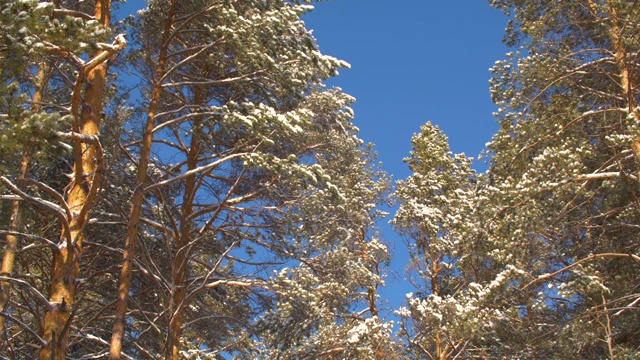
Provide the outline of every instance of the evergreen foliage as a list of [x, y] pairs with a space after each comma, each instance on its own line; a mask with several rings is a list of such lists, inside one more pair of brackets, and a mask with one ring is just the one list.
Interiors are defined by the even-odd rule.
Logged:
[[[599, 358], [638, 359], [640, 352], [639, 238], [640, 208], [639, 3], [619, 0], [489, 0], [510, 18], [504, 41], [514, 49], [492, 67], [490, 89], [500, 127], [487, 146], [488, 172], [477, 174], [469, 156], [451, 153], [446, 135], [436, 126], [427, 122], [413, 138], [407, 163], [412, 175], [395, 183], [380, 169], [373, 146], [364, 144], [353, 121], [352, 97], [324, 83], [349, 64], [322, 53], [300, 17], [314, 8], [311, 0], [151, 0], [143, 10], [121, 22], [110, 19], [117, 2], [9, 0], [0, 4], [0, 234], [4, 248], [0, 281], [0, 358], [14, 359], [229, 359], [586, 359]], [[403, 306], [389, 315], [379, 291], [385, 284], [391, 255], [377, 225], [392, 200], [399, 205], [390, 223], [405, 240], [410, 256], [405, 281], [414, 288]]]
[[[299, 16], [313, 9], [307, 2], [269, 1], [152, 1], [135, 17], [117, 25], [110, 24], [111, 1], [80, 4], [61, 2], [13, 1], [3, 5], [3, 73], [2, 133], [3, 171], [3, 198], [22, 205], [14, 211], [3, 202], [2, 230], [8, 244], [17, 242], [18, 259], [1, 280], [8, 301], [1, 314], [6, 321], [1, 354], [8, 357], [75, 358], [183, 358], [258, 357], [276, 353], [293, 359], [299, 356], [387, 358], [396, 350], [389, 325], [378, 312], [376, 288], [384, 283], [381, 270], [388, 258], [386, 246], [377, 238], [374, 222], [389, 183], [385, 174], [375, 168], [373, 153], [363, 145], [352, 122], [351, 97], [321, 83], [349, 64], [321, 53]], [[30, 170], [20, 176], [21, 149], [31, 149], [34, 139], [47, 146], [50, 163], [24, 162]], [[100, 137], [86, 128], [95, 122], [97, 104], [105, 104]], [[121, 35], [107, 45], [111, 26], [126, 29], [129, 45], [125, 52]], [[62, 140], [71, 152], [51, 152]], [[116, 75], [126, 74], [127, 82], [115, 84]], [[130, 87], [138, 89], [129, 101], [126, 95]], [[104, 69], [99, 81], [93, 69]], [[36, 256], [48, 261], [30, 262]], [[119, 270], [124, 248], [125, 263]], [[72, 172], [71, 185], [64, 180]], [[35, 80], [41, 70], [42, 84]], [[141, 81], [134, 85], [131, 74]]]

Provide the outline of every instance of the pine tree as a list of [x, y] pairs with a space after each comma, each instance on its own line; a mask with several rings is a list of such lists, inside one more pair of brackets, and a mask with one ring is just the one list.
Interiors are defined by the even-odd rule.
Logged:
[[559, 2], [506, 0], [490, 2], [511, 16], [505, 39], [516, 51], [494, 66], [491, 87], [493, 100], [499, 107], [496, 115], [501, 127], [489, 145], [490, 165], [484, 203], [487, 239], [494, 249], [489, 256], [494, 263], [516, 267], [520, 274], [510, 280], [516, 291], [511, 299], [510, 326], [501, 330], [504, 343], [499, 351], [503, 356], [576, 358], [633, 357], [638, 347], [638, 297], [633, 288], [637, 285], [639, 265], [637, 231], [638, 215], [638, 147], [637, 70], [639, 7], [635, 2], [611, 0]]
[[[78, 260], [83, 250], [83, 241], [88, 212], [98, 192], [101, 167], [101, 154], [97, 134], [102, 112], [103, 92], [107, 61], [125, 45], [119, 37], [113, 44], [100, 43], [108, 37], [110, 2], [101, 1], [92, 6], [80, 7], [65, 3], [40, 3], [36, 1], [14, 1], [3, 4], [2, 13], [3, 29], [8, 30], [3, 35], [3, 62], [8, 65], [2, 75], [8, 78], [3, 83], [11, 93], [6, 99], [12, 99], [3, 106], [8, 121], [3, 122], [3, 138], [12, 134], [11, 140], [4, 143], [9, 145], [17, 140], [23, 146], [19, 184], [14, 184], [8, 177], [2, 177], [2, 185], [25, 203], [57, 218], [62, 229], [54, 242], [40, 236], [39, 231], [22, 233], [15, 232], [21, 225], [18, 220], [10, 224], [11, 233], [25, 239], [42, 241], [52, 249], [53, 261], [52, 269], [40, 275], [51, 274], [49, 301], [45, 299], [39, 288], [44, 282], [31, 281], [39, 275], [33, 272], [18, 273], [6, 280], [19, 286], [37, 300], [23, 308], [32, 316], [27, 323], [7, 314], [13, 325], [17, 325], [37, 340], [42, 348], [40, 356], [46, 358], [64, 358], [74, 310], [76, 280], [79, 274]], [[64, 197], [60, 188], [32, 176], [26, 177], [29, 158], [45, 154], [61, 141], [71, 141], [75, 157], [74, 179]], [[9, 252], [15, 250], [16, 239], [6, 238], [10, 248], [6, 251], [3, 266], [7, 272], [11, 271]], [[20, 93], [15, 84], [27, 84], [36, 78], [33, 96], [27, 92]], [[37, 318], [42, 326], [39, 337], [33, 322]], [[19, 218], [17, 208], [11, 213], [14, 220]], [[38, 307], [46, 312], [44, 319], [40, 318]], [[23, 270], [35, 267], [22, 262]], [[20, 353], [23, 349], [10, 347], [11, 351]], [[7, 288], [3, 282], [3, 295]], [[13, 71], [21, 67], [23, 71]]]
[[[150, 2], [135, 24], [132, 69], [140, 73], [147, 103], [142, 108], [146, 121], [144, 129], [132, 128], [129, 155], [136, 173], [130, 216], [111, 349], [111, 359], [143, 353], [175, 359], [184, 356], [213, 356], [220, 352], [252, 352], [253, 324], [275, 300], [277, 289], [269, 280], [273, 270], [302, 257], [296, 243], [297, 225], [310, 222], [295, 215], [297, 205], [309, 193], [322, 193], [308, 206], [332, 214], [336, 212], [317, 202], [340, 198], [341, 189], [326, 175], [328, 163], [324, 158], [360, 158], [356, 147], [342, 153], [334, 144], [358, 142], [352, 129], [348, 105], [352, 99], [338, 90], [325, 90], [320, 83], [346, 64], [321, 53], [299, 17], [311, 8], [282, 1], [227, 3], [194, 1]], [[362, 287], [375, 287], [377, 276], [369, 275], [332, 302], [344, 306]], [[127, 302], [155, 304], [155, 308], [140, 312], [140, 306], [129, 307]], [[354, 244], [347, 256], [364, 256]], [[363, 229], [369, 226], [368, 216], [357, 221]], [[367, 260], [367, 273], [374, 272], [372, 260]], [[318, 252], [324, 244], [317, 243], [311, 251]], [[134, 250], [139, 243], [142, 254], [136, 257]], [[333, 243], [355, 239], [330, 238]], [[335, 139], [326, 140], [327, 133], [335, 134]], [[345, 282], [347, 274], [338, 273]], [[127, 325], [126, 319], [136, 319]]]
[[370, 149], [360, 149], [360, 140], [349, 134], [355, 134], [353, 126], [343, 120], [334, 120], [326, 130], [317, 134], [316, 142], [333, 150], [316, 156], [324, 171], [323, 176], [331, 187], [327, 189], [308, 189], [296, 203], [291, 204], [289, 212], [295, 216], [291, 265], [274, 273], [269, 282], [277, 296], [275, 306], [264, 314], [257, 323], [258, 337], [256, 358], [279, 358], [288, 359], [307, 358], [330, 359], [337, 357], [355, 359], [396, 359], [398, 354], [390, 332], [392, 323], [385, 321], [383, 311], [379, 307], [377, 287], [383, 285], [382, 268], [388, 259], [388, 250], [378, 237], [374, 227], [374, 219], [380, 215], [376, 209], [384, 200], [388, 182], [384, 174], [372, 166], [373, 156]]
[[447, 138], [437, 126], [427, 123], [421, 127], [421, 132], [412, 137], [413, 150], [410, 157], [405, 159], [413, 173], [407, 180], [398, 181], [394, 197], [401, 203], [391, 223], [398, 233], [406, 237], [411, 260], [407, 270], [409, 282], [416, 288], [416, 292], [407, 295], [407, 306], [397, 311], [402, 320], [401, 335], [407, 339], [409, 352], [418, 358], [441, 359], [452, 359], [462, 356], [474, 356], [482, 354], [482, 343], [494, 335], [494, 326], [503, 315], [501, 309], [493, 304], [505, 284], [507, 271], [496, 274], [495, 279], [485, 268], [484, 257], [477, 241], [480, 234], [476, 205], [480, 199], [477, 190], [478, 175], [471, 168], [471, 159], [462, 154], [451, 154]]

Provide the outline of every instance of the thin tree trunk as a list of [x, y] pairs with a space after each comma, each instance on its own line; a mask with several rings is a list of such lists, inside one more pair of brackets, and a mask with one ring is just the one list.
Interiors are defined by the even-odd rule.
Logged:
[[[18, 237], [14, 235], [6, 235], [6, 244], [3, 257], [0, 275], [11, 277], [13, 273], [14, 261], [18, 243]], [[17, 200], [12, 203], [11, 214], [9, 228], [11, 232], [18, 232], [21, 224], [21, 216], [20, 205], [21, 201]], [[8, 281], [2, 281], [0, 284], [0, 312], [4, 312], [10, 297], [11, 285]], [[24, 179], [26, 174], [30, 157], [30, 153], [26, 148], [23, 152], [21, 162], [19, 173], [19, 179]], [[0, 331], [4, 331], [5, 321], [4, 317], [0, 315]]]
[[[0, 275], [12, 277], [13, 271], [13, 267], [18, 247], [18, 237], [14, 235], [6, 235], [6, 243], [2, 260], [2, 267], [0, 270]], [[41, 62], [36, 79], [36, 88], [33, 97], [33, 106], [31, 109], [34, 113], [40, 111], [40, 104], [42, 101], [46, 78], [46, 64]], [[9, 231], [14, 232], [19, 232], [21, 223], [20, 212], [20, 200], [15, 200], [11, 206], [11, 214], [9, 226]], [[4, 312], [7, 306], [11, 290], [11, 284], [6, 281], [0, 281], [0, 312]], [[31, 150], [27, 146], [22, 153], [22, 158], [20, 162], [20, 169], [18, 175], [19, 180], [25, 178], [31, 157]], [[5, 319], [4, 316], [0, 316], [0, 331], [4, 330]]]
[[[357, 234], [363, 256], [363, 260], [366, 264], [370, 263], [372, 267], [372, 272], [379, 274], [379, 265], [375, 259], [370, 258], [368, 245], [366, 241], [365, 233], [365, 229], [358, 229]], [[372, 318], [379, 318], [379, 313], [376, 302], [377, 285], [370, 284], [367, 289], [367, 296], [369, 304], [369, 311]], [[379, 344], [374, 344], [376, 347], [375, 352], [376, 356], [376, 360], [382, 360], [384, 357], [384, 351]], [[373, 331], [379, 335], [381, 329], [377, 328]]]
[[[14, 235], [6, 235], [6, 244], [0, 271], [0, 275], [11, 277], [13, 273], [14, 261], [18, 243], [18, 237]], [[36, 80], [36, 88], [32, 99], [34, 104], [31, 109], [34, 113], [40, 111], [40, 105], [37, 105], [42, 101], [46, 77], [46, 64], [40, 62]], [[17, 200], [12, 203], [10, 219], [9, 230], [14, 233], [19, 231], [21, 223], [21, 214], [20, 205], [21, 201]], [[30, 143], [23, 150], [18, 177], [21, 179], [25, 178], [31, 157]], [[9, 282], [0, 282], [0, 312], [4, 312], [10, 297], [10, 290], [11, 286]], [[0, 331], [4, 331], [5, 322], [5, 318], [0, 315]]]
[[[173, 287], [171, 294], [170, 309], [171, 319], [169, 324], [168, 345], [169, 353], [166, 359], [175, 360], [179, 360], [180, 358], [182, 328], [184, 316], [185, 302], [187, 290], [186, 287], [186, 279], [188, 272], [189, 259], [192, 252], [189, 246], [192, 229], [192, 223], [190, 219], [193, 212], [193, 206], [197, 190], [196, 181], [196, 172], [186, 177], [185, 182], [184, 195], [180, 218], [180, 232], [179, 237], [176, 242], [176, 257], [174, 262], [172, 271]], [[198, 165], [198, 157], [200, 150], [200, 146], [198, 137], [198, 133], [194, 131], [191, 136], [191, 142], [187, 156], [187, 171], [196, 169]], [[196, 87], [194, 90], [194, 104], [202, 104], [202, 91]], [[194, 129], [199, 128], [200, 123], [200, 119], [196, 118], [192, 127]]]
[[182, 328], [184, 315], [184, 301], [186, 297], [186, 267], [188, 259], [185, 253], [186, 249], [180, 245], [184, 242], [180, 241], [176, 244], [178, 249], [172, 272], [172, 289], [171, 294], [170, 309], [169, 313], [171, 317], [169, 324], [167, 345], [168, 349], [167, 360], [179, 360], [180, 356]]
[[[431, 252], [429, 252], [432, 262], [431, 290], [434, 296], [439, 296], [438, 276], [440, 271], [439, 264], [439, 258], [434, 258], [431, 254]], [[435, 335], [436, 357], [440, 360], [448, 358], [446, 353], [443, 348], [444, 343], [441, 337], [440, 329], [435, 329]], [[425, 245], [425, 250], [427, 248]]]
[[[94, 197], [90, 190], [99, 186], [101, 167], [101, 155], [96, 145], [84, 143], [79, 140], [74, 140], [75, 157], [74, 174], [67, 197], [67, 202], [72, 213], [72, 217], [69, 221], [70, 234], [62, 230], [58, 248], [54, 255], [51, 284], [50, 299], [53, 308], [45, 314], [42, 338], [49, 344], [41, 350], [39, 356], [40, 360], [65, 360], [68, 342], [68, 334], [75, 302], [76, 280], [79, 274], [79, 258], [82, 253], [85, 227], [89, 208], [91, 207]], [[83, 103], [79, 118], [74, 119], [74, 131], [89, 136], [97, 136], [99, 132], [108, 64], [102, 63], [88, 70], [86, 74], [79, 74], [79, 80], [74, 88], [72, 104], [72, 116], [78, 117], [77, 109], [80, 105], [80, 91], [86, 80], [86, 88], [84, 92]], [[94, 16], [106, 27], [110, 25], [110, 0], [96, 0]]]
[[[627, 60], [628, 53], [624, 43], [623, 27], [620, 23], [618, 11], [611, 0], [607, 0], [606, 4], [608, 7], [608, 21], [610, 21], [609, 37], [612, 43], [615, 61], [619, 72], [620, 85], [622, 92], [622, 97], [626, 99], [626, 105], [629, 115], [633, 116], [636, 121], [640, 121], [636, 113], [636, 103], [634, 90], [636, 86], [635, 79], [632, 75], [633, 72], [630, 64]], [[632, 143], [632, 148], [638, 162], [640, 163], [640, 138], [638, 138]], [[597, 7], [593, 0], [589, 0], [589, 4], [592, 12], [597, 18]], [[637, 174], [640, 175], [640, 169]]]
[[127, 231], [123, 256], [123, 264], [121, 270], [115, 316], [110, 347], [110, 360], [121, 359], [122, 347], [126, 323], [126, 317], [128, 298], [131, 285], [132, 273], [140, 219], [144, 194], [144, 189], [147, 177], [147, 170], [149, 163], [156, 117], [160, 103], [160, 97], [162, 90], [160, 80], [165, 72], [165, 67], [168, 49], [167, 41], [171, 33], [173, 22], [173, 10], [176, 3], [173, 2], [166, 18], [161, 42], [162, 46], [156, 68], [157, 77], [152, 90], [152, 95], [147, 114], [147, 121], [145, 127], [137, 170]]

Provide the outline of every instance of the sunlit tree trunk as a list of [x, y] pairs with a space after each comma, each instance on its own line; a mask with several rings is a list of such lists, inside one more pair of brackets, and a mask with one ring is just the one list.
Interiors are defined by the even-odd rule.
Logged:
[[[0, 274], [0, 275], [10, 277], [13, 272], [14, 262], [18, 244], [18, 238], [15, 234], [8, 234], [6, 237], [6, 241]], [[17, 200], [12, 203], [9, 228], [11, 233], [19, 231], [21, 220], [21, 214], [20, 205], [21, 201]], [[9, 301], [11, 286], [9, 282], [5, 281], [0, 281], [0, 312], [4, 312]], [[22, 155], [19, 173], [19, 179], [23, 179], [25, 176], [30, 158], [30, 153], [26, 148]], [[5, 320], [4, 316], [0, 316], [0, 331], [4, 331]]]
[[153, 131], [156, 121], [156, 115], [159, 109], [162, 86], [161, 80], [165, 72], [165, 65], [167, 60], [168, 46], [167, 41], [171, 33], [173, 22], [173, 10], [176, 2], [173, 2], [165, 21], [160, 52], [156, 69], [157, 77], [152, 90], [150, 103], [147, 112], [147, 121], [145, 126], [135, 182], [133, 186], [134, 192], [130, 212], [123, 256], [124, 260], [121, 270], [115, 318], [110, 346], [110, 360], [121, 359], [122, 345], [126, 323], [127, 304], [131, 285], [131, 280], [141, 214], [144, 197], [144, 189], [146, 182], [153, 137]]
[[[361, 248], [364, 263], [371, 264], [372, 272], [379, 274], [379, 265], [376, 260], [371, 257], [366, 240], [366, 234], [364, 229], [357, 229], [357, 235], [358, 243]], [[369, 307], [369, 310], [371, 317], [379, 318], [379, 313], [376, 301], [377, 293], [377, 285], [372, 284], [367, 289], [367, 299]], [[384, 357], [384, 349], [378, 344], [374, 344], [376, 347], [375, 352], [376, 360], [382, 360]], [[380, 329], [376, 329], [376, 333], [380, 333]]]
[[[76, 139], [74, 145], [75, 162], [69, 191], [66, 198], [72, 217], [69, 221], [69, 232], [63, 228], [57, 250], [54, 254], [50, 295], [51, 309], [46, 313], [43, 326], [43, 338], [48, 344], [40, 350], [40, 360], [65, 359], [68, 341], [68, 333], [73, 316], [75, 301], [75, 294], [79, 272], [79, 258], [83, 250], [84, 233], [89, 209], [95, 199], [95, 190], [99, 185], [102, 155], [96, 144], [89, 144]], [[104, 61], [98, 65], [87, 70], [86, 74], [80, 73], [73, 92], [71, 110], [73, 118], [74, 132], [89, 136], [97, 136], [99, 132], [108, 64]], [[96, 0], [94, 16], [107, 28], [110, 22], [110, 0]], [[86, 89], [81, 93], [82, 88]]]
[[[439, 263], [443, 255], [439, 254], [434, 256], [433, 252], [429, 248], [429, 246], [425, 245], [424, 251], [428, 254], [431, 259], [431, 268], [432, 275], [430, 281], [431, 291], [434, 296], [440, 296], [440, 290], [438, 284], [438, 279], [440, 275], [440, 270]], [[444, 351], [443, 340], [441, 336], [440, 330], [436, 329], [435, 334], [435, 339], [436, 355], [437, 359], [443, 360], [448, 358], [448, 354]], [[426, 244], [426, 240], [425, 238], [424, 243]]]
[[[618, 11], [611, 0], [605, 1], [606, 9], [606, 13], [603, 17], [597, 5], [594, 0], [589, 0], [589, 7], [593, 15], [604, 23], [608, 23], [609, 26], [608, 33], [613, 49], [615, 61], [618, 71], [619, 83], [623, 98], [625, 99], [628, 111], [637, 121], [640, 121], [635, 113], [636, 103], [634, 90], [636, 85], [634, 80], [632, 68], [627, 58], [628, 52], [625, 46], [624, 41], [625, 37], [623, 33], [624, 27], [621, 23]], [[636, 139], [632, 145], [636, 158], [640, 160], [640, 139]]]

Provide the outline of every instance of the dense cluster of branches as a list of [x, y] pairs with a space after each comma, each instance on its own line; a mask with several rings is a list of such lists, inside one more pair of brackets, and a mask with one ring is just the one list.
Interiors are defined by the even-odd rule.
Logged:
[[385, 175], [375, 168], [373, 151], [363, 146], [352, 123], [351, 98], [337, 89], [325, 89], [322, 82], [348, 64], [319, 53], [314, 39], [299, 17], [312, 7], [291, 1], [151, 1], [134, 17], [115, 23], [110, 15], [119, 4], [108, 1], [12, 1], [2, 3], [0, 58], [2, 70], [0, 113], [2, 117], [0, 155], [2, 202], [1, 234], [6, 242], [0, 280], [0, 353], [3, 358], [63, 359], [68, 358], [250, 358], [330, 358], [337, 355], [354, 358], [380, 358], [393, 349], [388, 328], [378, 317], [376, 288], [383, 282], [379, 269], [387, 259], [387, 250], [372, 231], [377, 208], [389, 184]]
[[409, 240], [412, 257], [410, 268], [417, 291], [408, 297], [408, 306], [400, 310], [403, 333], [415, 357], [449, 359], [461, 357], [590, 359], [597, 358], [638, 358], [640, 351], [640, 240], [638, 233], [640, 221], [640, 161], [639, 54], [640, 4], [636, 1], [604, 0], [551, 1], [493, 0], [489, 3], [510, 17], [504, 42], [516, 50], [492, 68], [491, 92], [500, 129], [488, 145], [489, 170], [481, 176], [469, 169], [469, 161], [463, 154], [452, 155], [440, 130], [428, 123], [413, 139], [414, 150], [407, 161], [414, 175], [399, 184], [396, 194], [401, 206], [392, 223]]
[[489, 170], [482, 175], [473, 170], [471, 157], [451, 153], [445, 134], [429, 122], [412, 139], [413, 150], [406, 160], [413, 175], [397, 183], [392, 197], [399, 205], [391, 224], [405, 238], [410, 251], [406, 280], [416, 289], [396, 312], [397, 334], [381, 312], [378, 292], [390, 254], [374, 228], [380, 205], [388, 203], [389, 179], [376, 165], [375, 153], [358, 138], [348, 95], [322, 84], [347, 63], [322, 54], [300, 17], [311, 9], [311, 1], [263, 0], [154, 0], [135, 15], [116, 22], [111, 16], [120, 4], [108, 0], [80, 1], [15, 0], [0, 4], [0, 234], [4, 244], [0, 283], [0, 357], [11, 359], [194, 359], [253, 358], [276, 359], [637, 358], [640, 350], [640, 113], [639, 101], [640, 3], [620, 0], [490, 0], [510, 18], [505, 41], [516, 50], [492, 68], [491, 92], [500, 128], [487, 147]]

